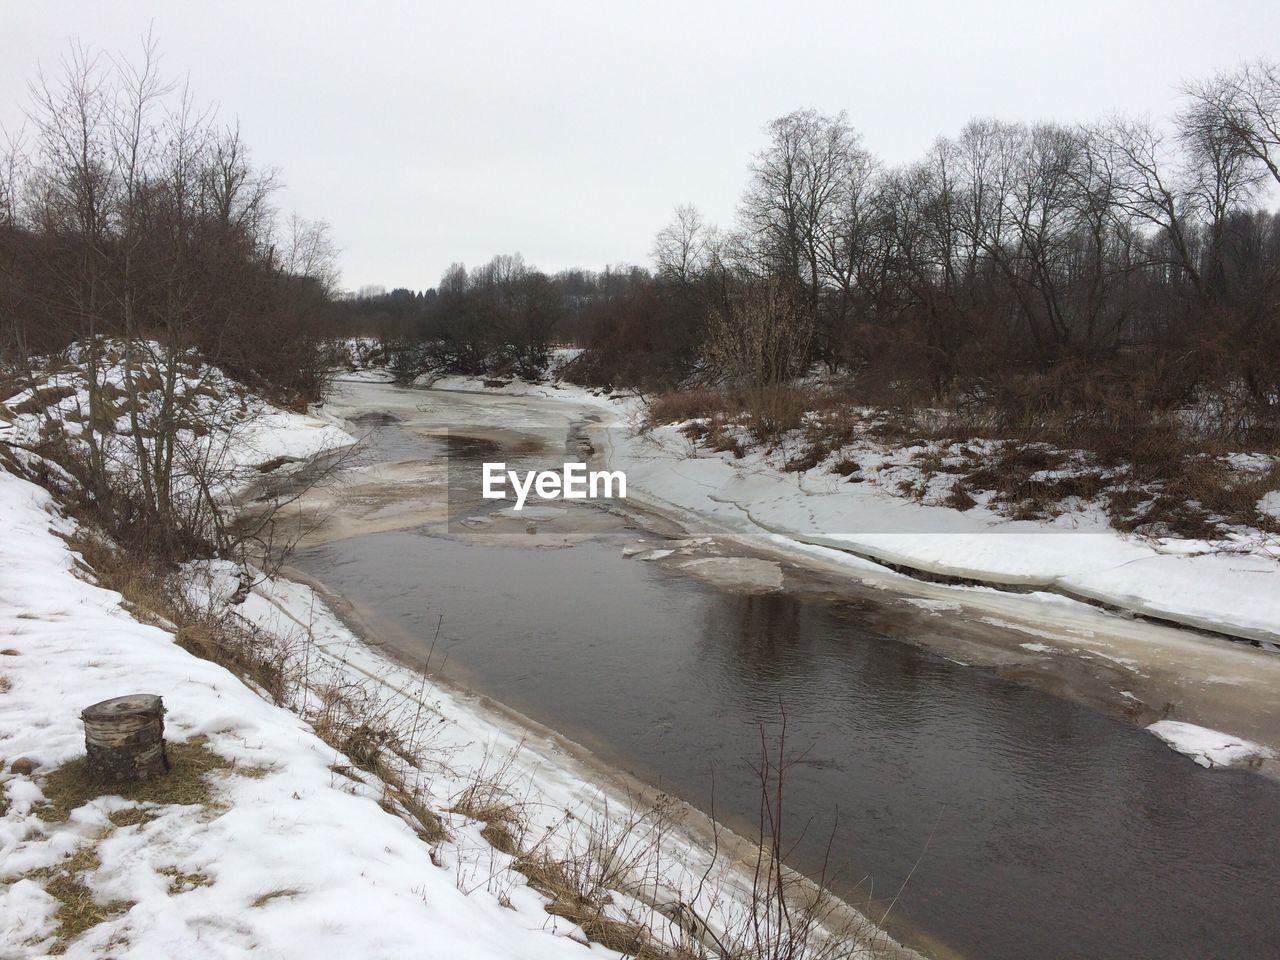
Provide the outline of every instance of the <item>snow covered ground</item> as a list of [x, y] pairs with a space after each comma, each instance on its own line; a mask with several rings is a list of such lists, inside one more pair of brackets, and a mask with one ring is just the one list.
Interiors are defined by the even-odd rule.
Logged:
[[784, 473], [755, 452], [737, 461], [728, 454], [689, 453], [689, 443], [671, 427], [653, 430], [651, 443], [626, 439], [617, 444], [614, 464], [626, 470], [629, 482], [648, 497], [738, 533], [757, 531], [843, 551], [894, 567], [1010, 588], [1047, 590], [1178, 623], [1280, 645], [1280, 560], [1269, 542], [1147, 540], [1117, 532], [1094, 515], [1066, 515], [1052, 522], [1010, 520], [978, 507], [964, 512], [905, 499], [874, 483], [847, 484], [816, 469], [797, 474]]

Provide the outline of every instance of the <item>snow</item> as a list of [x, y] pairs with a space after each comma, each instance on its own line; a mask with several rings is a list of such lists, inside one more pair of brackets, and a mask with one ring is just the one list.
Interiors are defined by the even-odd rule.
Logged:
[[236, 462], [243, 466], [255, 467], [277, 460], [302, 461], [355, 443], [356, 439], [340, 426], [326, 419], [272, 408], [262, 412], [244, 427], [238, 441], [231, 449]]
[[1253, 639], [1274, 641], [1280, 637], [1280, 562], [1259, 554], [1212, 553], [1189, 556], [1165, 555], [1148, 556], [1108, 569], [1082, 573], [1060, 580], [1063, 588], [1080, 596], [1099, 600], [1134, 612], [1212, 630], [1221, 630]]
[[676, 552], [672, 549], [652, 549], [638, 554], [634, 554], [635, 558], [642, 561], [655, 561], [667, 558]]
[[679, 566], [684, 570], [722, 588], [752, 593], [766, 593], [780, 590], [783, 585], [783, 576], [780, 564], [775, 561], [751, 557], [709, 557], [682, 562]]
[[1273, 752], [1256, 743], [1221, 732], [1181, 721], [1161, 720], [1148, 726], [1147, 730], [1178, 752], [1187, 756], [1200, 766], [1207, 768], [1240, 764], [1254, 759], [1273, 756]]
[[1258, 512], [1274, 519], [1280, 520], [1280, 490], [1269, 492], [1259, 499], [1257, 506]]
[[904, 600], [908, 604], [925, 610], [933, 616], [941, 616], [945, 613], [962, 611], [962, 606], [958, 602], [928, 598], [919, 598], [911, 597]]

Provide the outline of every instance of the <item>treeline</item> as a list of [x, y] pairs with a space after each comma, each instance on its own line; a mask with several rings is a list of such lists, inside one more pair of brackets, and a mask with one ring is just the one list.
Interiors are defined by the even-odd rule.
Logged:
[[336, 276], [335, 255], [324, 224], [294, 218], [282, 223], [270, 200], [277, 185], [273, 172], [254, 168], [240, 134], [197, 107], [188, 92], [162, 79], [155, 47], [148, 43], [137, 65], [74, 49], [57, 78], [41, 76], [32, 84], [25, 128], [11, 136], [0, 158], [0, 353], [6, 360], [50, 354], [73, 344], [115, 337], [159, 342], [171, 353], [196, 348], [205, 359], [259, 389], [292, 400], [317, 399], [326, 369], [323, 338]]
[[[461, 262], [450, 265], [438, 287], [419, 292], [402, 288], [389, 291], [365, 290], [336, 304], [337, 327], [348, 333], [378, 337], [389, 344], [392, 364], [405, 379], [435, 372], [540, 377], [547, 369], [553, 343], [595, 344], [576, 376], [604, 383], [665, 385], [682, 378], [688, 370], [688, 358], [701, 348], [699, 305], [687, 296], [689, 291], [640, 267], [608, 268], [601, 272], [571, 270], [549, 275], [526, 264], [519, 254], [494, 256], [487, 264], [468, 270]], [[682, 303], [686, 322], [675, 332], [666, 320], [681, 313]], [[596, 370], [603, 354], [610, 356], [608, 370]]]
[[[1280, 409], [1280, 221], [1266, 202], [1280, 186], [1280, 69], [1258, 62], [1187, 87], [1180, 112], [1164, 123], [1118, 118], [1077, 126], [974, 120], [956, 136], [940, 138], [916, 163], [887, 168], [868, 153], [845, 116], [796, 111], [769, 124], [769, 144], [754, 160], [736, 225], [709, 225], [693, 207], [682, 207], [654, 243], [655, 268], [540, 275], [505, 257], [471, 274], [455, 265], [437, 290], [413, 298], [415, 322], [399, 329], [440, 343], [438, 361], [474, 371], [498, 365], [531, 370], [545, 353], [529, 345], [559, 339], [588, 347], [575, 372], [592, 382], [657, 387], [697, 380], [767, 386], [820, 366], [848, 375], [876, 402], [953, 402], [1017, 417], [1052, 408], [1104, 419], [1134, 416], [1145, 410], [1212, 409], [1220, 430], [1276, 435]], [[538, 277], [537, 310], [516, 291], [515, 276]], [[346, 316], [357, 327], [378, 305], [353, 300]], [[494, 348], [475, 351], [468, 345], [487, 338]]]

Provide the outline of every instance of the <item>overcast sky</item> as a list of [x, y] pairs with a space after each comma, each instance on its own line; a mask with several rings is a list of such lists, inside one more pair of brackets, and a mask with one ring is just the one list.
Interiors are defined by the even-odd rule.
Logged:
[[890, 164], [915, 158], [939, 133], [954, 133], [971, 116], [1079, 121], [1114, 112], [1166, 115], [1174, 109], [1178, 83], [1257, 56], [1280, 57], [1280, 3], [1218, 1], [903, 2], [677, 3], [556, 2], [454, 3], [112, 2], [0, 1], [0, 125], [19, 125], [26, 84], [40, 65], [55, 70], [70, 41], [130, 54], [151, 25], [168, 75], [188, 78], [198, 100], [217, 104], [223, 118], [237, 119], [258, 163], [278, 168], [287, 187], [276, 197], [281, 208], [329, 222], [342, 252], [343, 285], [431, 286], [454, 259], [474, 265], [499, 252], [517, 252], [542, 269], [648, 262], [651, 239], [678, 203], [696, 203], [711, 220], [729, 222], [767, 120], [801, 106], [832, 113], [845, 109], [871, 151]]

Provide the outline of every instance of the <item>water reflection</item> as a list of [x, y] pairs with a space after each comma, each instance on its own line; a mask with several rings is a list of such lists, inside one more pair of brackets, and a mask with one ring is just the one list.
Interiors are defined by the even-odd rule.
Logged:
[[400, 627], [402, 653], [421, 657], [442, 613], [448, 660], [471, 685], [594, 748], [607, 760], [699, 806], [715, 812], [737, 826], [752, 823], [759, 804], [754, 771], [762, 724], [773, 731], [785, 706], [789, 742], [805, 759], [792, 769], [788, 786], [794, 829], [809, 825], [796, 853], [811, 870], [821, 864], [832, 828], [832, 854], [852, 900], [890, 899], [917, 868], [894, 916], [972, 958], [1243, 957], [1280, 955], [1280, 922], [1274, 893], [1280, 880], [1280, 787], [1243, 771], [1204, 773], [1138, 729], [867, 629], [865, 604], [786, 594], [742, 595], [713, 589], [678, 572], [621, 557], [617, 543], [584, 542], [570, 549], [542, 552], [400, 532], [350, 539], [304, 551], [300, 567]]

